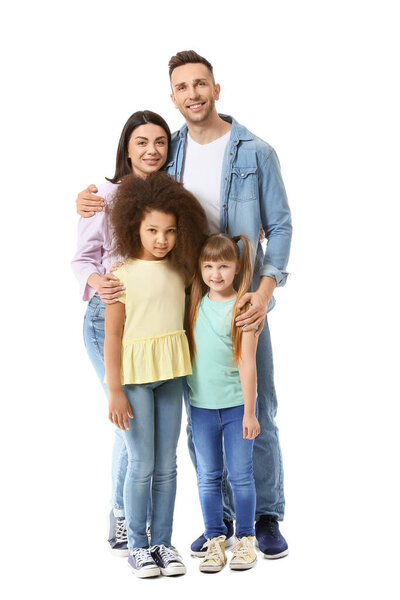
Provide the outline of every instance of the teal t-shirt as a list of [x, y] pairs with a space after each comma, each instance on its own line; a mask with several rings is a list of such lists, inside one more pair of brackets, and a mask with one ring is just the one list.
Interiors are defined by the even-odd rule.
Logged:
[[204, 295], [199, 308], [194, 334], [196, 349], [196, 354], [192, 370], [192, 375], [186, 377], [190, 390], [190, 402], [194, 407], [213, 409], [228, 408], [244, 404], [242, 391], [238, 369], [234, 364], [230, 332], [231, 328], [232, 310], [236, 299], [220, 302], [216, 302], [209, 299], [208, 295]]

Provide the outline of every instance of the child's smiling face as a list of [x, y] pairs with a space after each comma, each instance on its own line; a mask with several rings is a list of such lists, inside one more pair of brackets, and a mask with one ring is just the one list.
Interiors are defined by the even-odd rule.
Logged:
[[154, 210], [145, 214], [140, 226], [139, 233], [142, 246], [142, 251], [139, 258], [145, 260], [160, 260], [166, 257], [168, 253], [172, 250], [175, 245], [177, 237], [177, 224], [175, 215]]
[[201, 272], [204, 283], [209, 287], [211, 292], [215, 292], [222, 295], [220, 296], [230, 295], [234, 292], [233, 287], [234, 276], [238, 273], [239, 269], [237, 261], [220, 261], [205, 261], [201, 263]]

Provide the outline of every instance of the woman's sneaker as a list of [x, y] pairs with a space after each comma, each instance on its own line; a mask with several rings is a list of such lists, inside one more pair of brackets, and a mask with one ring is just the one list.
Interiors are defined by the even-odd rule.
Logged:
[[225, 547], [226, 537], [222, 535], [207, 540], [203, 547], [207, 550], [204, 558], [199, 567], [200, 571], [205, 572], [217, 572], [221, 571], [227, 562], [227, 558], [225, 552]]
[[245, 570], [254, 567], [257, 561], [257, 558], [254, 546], [254, 536], [245, 536], [236, 540], [236, 543], [231, 550], [233, 555], [229, 565], [231, 569], [236, 570]]
[[154, 561], [149, 548], [141, 548], [134, 550], [129, 551], [128, 564], [136, 576], [140, 578], [153, 577], [160, 575], [160, 570]]
[[[206, 537], [202, 533], [191, 545], [191, 555], [197, 557], [204, 557], [206, 553], [205, 545], [207, 541]], [[227, 529], [225, 548], [226, 549], [233, 545], [235, 540], [234, 536], [233, 521], [224, 519], [224, 523]]]
[[129, 553], [127, 537], [126, 522], [124, 518], [119, 518], [114, 516], [113, 512], [111, 509], [110, 516], [109, 536], [108, 540], [112, 554], [116, 556], [127, 557]]
[[186, 574], [186, 568], [181, 557], [178, 552], [174, 547], [168, 547], [164, 545], [156, 545], [151, 548], [151, 554], [162, 575], [166, 576], [181, 575]]

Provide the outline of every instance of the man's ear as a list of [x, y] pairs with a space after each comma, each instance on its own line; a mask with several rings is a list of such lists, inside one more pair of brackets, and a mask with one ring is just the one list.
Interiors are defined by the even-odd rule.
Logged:
[[215, 99], [218, 100], [219, 100], [220, 92], [221, 91], [220, 84], [216, 84], [215, 87]]
[[178, 108], [175, 98], [174, 94], [172, 93], [171, 92], [170, 97], [176, 109], [177, 108]]

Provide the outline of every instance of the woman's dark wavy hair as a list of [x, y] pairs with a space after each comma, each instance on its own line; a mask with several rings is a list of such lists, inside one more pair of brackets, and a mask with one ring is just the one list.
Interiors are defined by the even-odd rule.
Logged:
[[132, 114], [124, 125], [120, 138], [117, 151], [115, 173], [113, 178], [105, 178], [112, 183], [118, 183], [126, 175], [132, 173], [131, 161], [128, 156], [128, 147], [129, 141], [134, 130], [138, 127], [145, 124], [150, 123], [160, 126], [166, 133], [168, 141], [168, 147], [170, 146], [171, 138], [171, 133], [168, 125], [164, 119], [158, 114], [148, 110], [138, 111]]
[[114, 241], [113, 251], [118, 255], [125, 258], [134, 258], [140, 255], [142, 247], [139, 230], [146, 213], [155, 210], [168, 214], [174, 214], [177, 222], [177, 241], [169, 256], [177, 267], [183, 267], [188, 275], [192, 274], [196, 263], [199, 251], [207, 235], [208, 227], [206, 215], [198, 200], [179, 183], [170, 178], [166, 173], [158, 171], [150, 174], [144, 179], [131, 174], [124, 177], [117, 190], [115, 197], [108, 208]]

